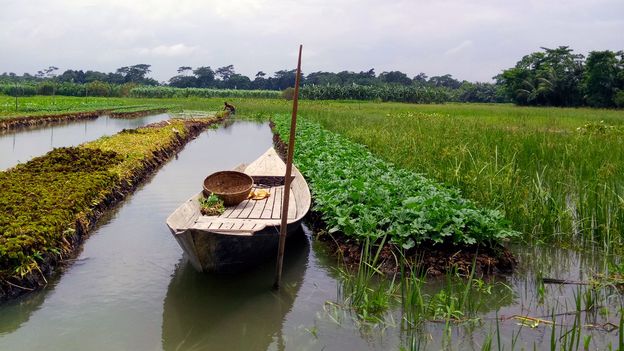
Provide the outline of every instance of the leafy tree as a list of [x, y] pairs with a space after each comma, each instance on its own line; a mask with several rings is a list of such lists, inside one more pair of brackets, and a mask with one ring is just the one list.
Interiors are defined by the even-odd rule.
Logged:
[[320, 71], [316, 72], [313, 72], [307, 75], [306, 80], [306, 84], [324, 85], [333, 84], [341, 84], [341, 79], [337, 74], [330, 72], [325, 72]]
[[249, 89], [251, 86], [251, 80], [246, 76], [236, 73], [235, 73], [230, 76], [228, 80], [224, 82], [224, 87], [230, 89]]
[[122, 76], [124, 83], [133, 83], [151, 85], [158, 85], [158, 82], [153, 79], [145, 77], [147, 74], [151, 72], [149, 64], [137, 64], [137, 65], [122, 67], [117, 69], [116, 73]]
[[192, 67], [188, 66], [180, 66], [177, 71], [177, 73], [182, 74], [183, 74], [188, 71], [192, 71]]
[[[274, 73], [273, 88], [277, 90], [283, 90], [289, 87], [294, 87], [295, 83], [296, 74], [296, 70], [281, 70]], [[303, 79], [300, 80], [300, 85], [303, 85]], [[301, 75], [303, 76], [303, 72]]]
[[216, 70], [215, 73], [216, 76], [221, 78], [222, 81], [226, 81], [234, 74], [235, 74], [234, 66], [233, 65], [229, 65], [227, 66], [221, 67]]
[[[48, 68], [41, 70], [37, 72], [36, 77], [41, 78], [46, 78], [50, 81], [44, 82], [39, 85], [37, 93], [41, 95], [51, 95], [54, 97], [56, 94], [56, 86], [55, 79], [56, 75], [54, 72], [58, 70], [58, 67], [53, 66], [49, 66]], [[52, 103], [55, 104], [55, 98]]]
[[94, 96], [109, 96], [111, 92], [111, 86], [107, 83], [99, 81], [94, 81], [87, 84], [87, 91], [89, 95]]
[[194, 69], [193, 73], [196, 78], [196, 86], [200, 88], [208, 88], [214, 86], [215, 78], [215, 73], [210, 66], [204, 66]]
[[406, 85], [411, 85], [412, 81], [405, 73], [398, 71], [391, 71], [389, 72], [383, 72], [379, 75], [378, 79], [382, 82], [386, 83]]
[[255, 78], [251, 83], [251, 89], [271, 89], [269, 81], [264, 77], [266, 77], [266, 73], [262, 71], [258, 71], [260, 72], [256, 73]]
[[608, 50], [606, 51], [593, 51], [588, 56], [585, 65], [586, 67], [583, 82], [586, 100], [589, 105], [595, 107], [610, 107], [615, 105], [614, 99], [618, 89], [618, 74], [621, 69], [617, 55], [623, 53], [616, 53]]
[[194, 76], [190, 76], [181, 74], [182, 75], [177, 75], [170, 78], [168, 84], [171, 86], [181, 88], [197, 87], [197, 83], [198, 79]]
[[421, 72], [413, 78], [413, 82], [418, 85], [426, 85], [428, 76], [425, 73]]
[[542, 48], [543, 52], [536, 52], [525, 56], [517, 63], [515, 67], [504, 71], [496, 77], [498, 84], [501, 84], [509, 97], [518, 104], [535, 105], [566, 106], [577, 106], [582, 103], [581, 84], [583, 73], [583, 55], [573, 54], [573, 50], [564, 45], [554, 49]]
[[479, 82], [473, 83], [464, 81], [459, 88], [459, 94], [458, 98], [460, 102], [471, 102], [490, 103], [499, 102], [496, 85], [489, 83], [483, 83]]
[[544, 61], [541, 68], [537, 73], [538, 87], [545, 98], [546, 104], [556, 106], [579, 106], [582, 102], [582, 96], [581, 85], [584, 70], [583, 63], [584, 56], [580, 54], [573, 54], [573, 50], [566, 46], [561, 46], [555, 49], [542, 48], [545, 52]]
[[66, 82], [83, 84], [86, 82], [86, 78], [85, 73], [81, 70], [67, 70], [57, 77], [57, 78], [59, 82]]
[[458, 89], [462, 84], [463, 83], [455, 79], [450, 74], [446, 74], [444, 75], [431, 77], [428, 81], [429, 85], [436, 87], [444, 87], [452, 89]]
[[112, 84], [115, 84], [120, 85], [125, 83], [125, 77], [120, 73], [107, 73], [105, 81], [106, 81]]
[[108, 76], [106, 73], [95, 71], [86, 71], [85, 74], [85, 82], [89, 82], [100, 81], [105, 82], [112, 83], [107, 81]]

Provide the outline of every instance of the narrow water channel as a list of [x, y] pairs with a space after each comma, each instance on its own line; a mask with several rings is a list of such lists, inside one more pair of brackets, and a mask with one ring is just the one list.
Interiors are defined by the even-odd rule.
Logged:
[[161, 121], [169, 118], [169, 114], [159, 114], [129, 119], [113, 118], [106, 115], [101, 116], [95, 119], [90, 119], [79, 121], [74, 121], [58, 124], [49, 125], [12, 132], [0, 134], [0, 171], [5, 170], [18, 164], [26, 162], [34, 157], [42, 155], [57, 147], [73, 146], [96, 139], [102, 136], [115, 134], [123, 129], [128, 129], [140, 127], [150, 123]]
[[[248, 122], [237, 122], [221, 128], [203, 133], [107, 217], [86, 242], [79, 258], [44, 290], [0, 306], [0, 350], [322, 350], [397, 350], [402, 346], [409, 350], [420, 342], [421, 349], [479, 350], [489, 337], [496, 337], [496, 316], [529, 315], [546, 319], [551, 314], [574, 310], [575, 296], [580, 293], [577, 286], [537, 286], [536, 276], [550, 276], [564, 279], [585, 280], [588, 267], [600, 267], [600, 260], [561, 250], [515, 249], [521, 263], [514, 275], [497, 278], [501, 284], [482, 290], [478, 310], [481, 318], [473, 322], [453, 325], [450, 334], [446, 333], [444, 323], [433, 321], [422, 324], [417, 330], [401, 329], [401, 310], [396, 306], [389, 309], [382, 324], [365, 324], [346, 308], [340, 296], [340, 282], [335, 269], [335, 259], [326, 254], [324, 244], [309, 239], [310, 233], [304, 226], [303, 235], [287, 244], [283, 288], [278, 292], [269, 289], [273, 281], [274, 263], [268, 262], [245, 274], [229, 276], [195, 273], [165, 225], [165, 219], [179, 204], [200, 190], [203, 178], [208, 174], [254, 160], [271, 146], [271, 133], [267, 125]], [[516, 345], [529, 349], [549, 349], [552, 326], [520, 326], [516, 320], [506, 319], [497, 323], [505, 349], [511, 349], [515, 333], [522, 333]], [[583, 315], [583, 324], [618, 322], [618, 296], [615, 292], [599, 303], [608, 304], [606, 316]], [[617, 342], [617, 334], [596, 330], [590, 343], [590, 349], [604, 349], [608, 344]], [[431, 296], [437, 293], [445, 281], [428, 281], [423, 292]]]
[[0, 306], [0, 350], [81, 350], [86, 348], [97, 350], [149, 350], [220, 349], [261, 350], [286, 344], [289, 336], [277, 336], [282, 332], [286, 318], [297, 301], [306, 313], [299, 312], [295, 318], [301, 326], [312, 320], [319, 306], [307, 306], [304, 302], [318, 291], [322, 292], [319, 300], [325, 301], [335, 294], [335, 281], [327, 277], [324, 269], [309, 265], [310, 247], [306, 236], [289, 248], [284, 276], [284, 288], [279, 294], [270, 289], [273, 279], [273, 265], [269, 263], [243, 276], [208, 276], [196, 273], [183, 257], [183, 253], [167, 229], [164, 219], [182, 202], [201, 189], [202, 178], [215, 171], [232, 168], [240, 163], [253, 161], [271, 146], [272, 135], [267, 125], [241, 122], [220, 129], [208, 131], [187, 145], [177, 158], [168, 163], [146, 184], [140, 188], [103, 222], [87, 241], [79, 258], [43, 291]]

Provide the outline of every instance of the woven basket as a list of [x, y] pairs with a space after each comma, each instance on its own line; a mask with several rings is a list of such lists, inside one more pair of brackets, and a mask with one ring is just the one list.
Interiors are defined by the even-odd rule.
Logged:
[[247, 198], [253, 185], [253, 179], [248, 175], [244, 173], [235, 171], [219, 171], [210, 175], [205, 179], [203, 184], [204, 192], [207, 196], [214, 194], [223, 200], [225, 206], [235, 206]]

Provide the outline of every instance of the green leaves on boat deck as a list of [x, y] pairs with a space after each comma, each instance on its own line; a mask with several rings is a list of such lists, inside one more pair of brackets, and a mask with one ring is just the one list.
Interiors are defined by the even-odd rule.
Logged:
[[[387, 233], [392, 242], [407, 249], [422, 243], [469, 245], [481, 244], [492, 245], [506, 238], [517, 236], [517, 232], [510, 230], [500, 211], [479, 208], [472, 202], [462, 197], [457, 189], [445, 187], [418, 174], [399, 168], [372, 155], [364, 146], [354, 143], [339, 135], [323, 129], [317, 124], [301, 119], [297, 128], [297, 144], [295, 150], [295, 162], [310, 184], [314, 200], [314, 210], [320, 213], [330, 232], [338, 231], [361, 240], [368, 237], [378, 239]], [[276, 132], [287, 141], [289, 117], [278, 115], [274, 119]]]

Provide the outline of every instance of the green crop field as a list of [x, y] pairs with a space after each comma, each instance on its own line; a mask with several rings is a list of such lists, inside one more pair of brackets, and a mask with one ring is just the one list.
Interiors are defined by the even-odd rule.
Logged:
[[163, 103], [154, 100], [148, 101], [142, 101], [137, 99], [115, 98], [90, 97], [84, 98], [60, 96], [43, 96], [21, 97], [17, 99], [17, 107], [15, 97], [0, 95], [0, 119], [22, 116], [61, 114], [71, 112], [83, 112], [99, 110], [125, 109], [141, 108], [149, 109], [161, 107]]
[[[368, 238], [376, 240], [388, 235], [390, 241], [406, 249], [425, 243], [450, 244], [461, 246], [480, 244], [491, 246], [498, 244], [503, 239], [516, 236], [515, 232], [507, 230], [500, 212], [476, 208], [473, 203], [462, 198], [455, 190], [442, 187], [437, 183], [410, 171], [398, 169], [392, 165], [377, 158], [360, 145], [349, 141], [339, 135], [325, 130], [315, 123], [304, 120], [300, 123], [297, 135], [299, 146], [296, 150], [295, 161], [310, 184], [314, 199], [314, 208], [322, 217], [330, 232], [339, 232], [362, 241]], [[290, 120], [288, 115], [275, 115], [275, 129], [283, 140], [288, 140]]]
[[[526, 240], [551, 242], [599, 245], [606, 247], [623, 246], [624, 182], [620, 175], [624, 173], [624, 111], [617, 110], [519, 107], [511, 105], [466, 104], [426, 105], [362, 102], [320, 102], [302, 101], [300, 115], [368, 147], [375, 154], [403, 168], [423, 173], [427, 176], [459, 188], [466, 197], [488, 207], [502, 210]], [[281, 106], [271, 102], [250, 101], [241, 105], [241, 111], [246, 108], [255, 112], [255, 116], [268, 117], [272, 113], [287, 111], [288, 106]]]
[[[452, 104], [432, 105], [347, 101], [319, 101], [301, 100], [300, 117], [320, 123], [326, 129], [339, 133], [354, 141], [368, 146], [371, 152], [401, 168], [411, 170], [460, 189], [465, 197], [489, 208], [501, 210], [525, 239], [550, 242], [623, 246], [622, 234], [624, 219], [624, 182], [620, 176], [624, 170], [623, 138], [624, 111], [581, 108], [551, 108], [521, 107], [505, 104]], [[281, 99], [255, 99], [238, 97], [218, 98], [173, 98], [151, 99], [121, 98], [84, 98], [56, 97], [56, 105], [52, 104], [53, 97], [20, 98], [23, 103], [32, 105], [37, 112], [136, 106], [169, 107], [173, 110], [221, 110], [224, 100], [234, 104], [243, 118], [268, 119], [276, 113], [290, 113], [291, 102]], [[2, 96], [0, 100], [0, 116], [12, 116], [21, 114], [11, 110], [12, 97]]]

